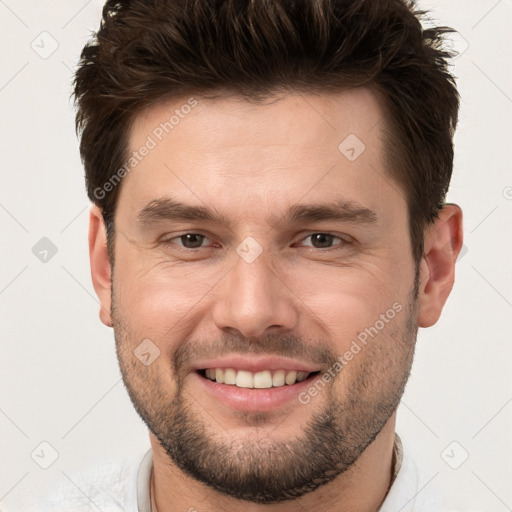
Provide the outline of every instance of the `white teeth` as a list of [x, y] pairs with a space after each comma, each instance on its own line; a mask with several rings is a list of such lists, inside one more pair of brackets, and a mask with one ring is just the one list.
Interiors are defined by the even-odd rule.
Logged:
[[285, 378], [285, 382], [287, 385], [291, 385], [295, 383], [296, 381], [297, 373], [296, 371], [292, 371], [287, 373]]
[[217, 383], [224, 383], [224, 374], [223, 370], [218, 368], [215, 372], [215, 379]]
[[233, 369], [229, 368], [229, 369], [224, 370], [224, 383], [230, 385], [234, 385], [236, 384], [236, 380], [237, 372]]
[[253, 382], [253, 377], [251, 372], [240, 370], [237, 375], [236, 380], [236, 385], [237, 387], [248, 388], [252, 388], [254, 387]]
[[254, 373], [243, 370], [236, 370], [232, 368], [209, 368], [204, 370], [206, 378], [221, 384], [233, 385], [243, 388], [249, 388], [264, 389], [274, 387], [281, 387], [285, 385], [292, 385], [298, 382], [302, 382], [311, 375], [307, 372], [303, 372], [279, 370], [272, 371], [266, 370]]
[[262, 389], [265, 388], [271, 388], [273, 383], [272, 376], [270, 371], [267, 370], [254, 374], [253, 380], [254, 388]]
[[285, 371], [283, 370], [277, 370], [274, 374], [272, 378], [272, 383], [274, 387], [283, 386], [284, 386], [285, 382]]

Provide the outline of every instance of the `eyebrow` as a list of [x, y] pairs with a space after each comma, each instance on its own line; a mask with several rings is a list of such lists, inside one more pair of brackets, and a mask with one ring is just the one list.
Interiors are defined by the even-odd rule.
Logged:
[[[289, 208], [283, 215], [270, 215], [269, 224], [276, 227], [301, 223], [309, 223], [325, 221], [346, 222], [361, 224], [372, 224], [378, 221], [377, 213], [353, 201], [339, 200], [325, 204], [296, 204]], [[186, 204], [168, 197], [163, 197], [149, 202], [137, 215], [137, 222], [147, 227], [161, 221], [191, 221], [201, 220], [229, 227], [237, 226], [237, 223], [218, 213], [216, 209], [200, 206]]]

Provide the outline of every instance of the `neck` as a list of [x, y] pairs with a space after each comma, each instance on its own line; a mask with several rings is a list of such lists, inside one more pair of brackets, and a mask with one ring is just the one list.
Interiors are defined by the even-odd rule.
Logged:
[[376, 438], [367, 448], [353, 466], [329, 483], [295, 500], [271, 505], [254, 504], [223, 495], [215, 491], [181, 472], [171, 461], [155, 437], [150, 433], [150, 438], [153, 454], [153, 497], [154, 501], [153, 512], [171, 512], [177, 510], [203, 510], [206, 505], [210, 512], [235, 512], [242, 508], [248, 512], [290, 512], [299, 509], [312, 509], [320, 504], [333, 512], [376, 512], [386, 497], [391, 481], [393, 452], [395, 432], [395, 413]]

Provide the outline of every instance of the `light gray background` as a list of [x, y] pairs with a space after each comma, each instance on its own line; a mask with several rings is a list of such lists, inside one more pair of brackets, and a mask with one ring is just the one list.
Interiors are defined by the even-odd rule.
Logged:
[[[99, 323], [98, 305], [90, 279], [87, 241], [88, 203], [74, 129], [74, 113], [69, 99], [72, 70], [91, 30], [98, 28], [102, 4], [101, 0], [35, 1], [0, 0], [0, 39], [1, 43], [0, 90], [1, 117], [0, 128], [0, 229], [2, 240], [0, 283], [1, 353], [0, 360], [0, 506], [4, 498], [53, 474], [63, 477], [69, 470], [122, 453], [137, 452], [149, 445], [146, 429], [132, 407], [121, 381], [115, 356], [112, 331]], [[464, 53], [454, 62], [462, 103], [456, 142], [455, 169], [449, 199], [463, 206], [466, 252], [457, 263], [456, 284], [437, 326], [420, 330], [415, 365], [399, 412], [397, 429], [406, 443], [413, 443], [420, 455], [419, 461], [431, 477], [424, 484], [435, 482], [446, 491], [452, 510], [498, 512], [512, 510], [512, 383], [510, 378], [512, 291], [512, 174], [509, 167], [512, 160], [511, 0], [440, 0], [420, 2], [420, 6], [432, 8], [436, 21], [456, 28], [463, 38], [455, 38], [454, 46]], [[42, 469], [30, 456], [46, 440], [60, 455], [49, 469]], [[59, 251], [42, 263], [31, 250], [42, 237], [48, 237]], [[450, 468], [461, 463], [467, 452], [469, 458], [457, 469]], [[58, 47], [51, 56], [47, 54], [57, 42]]]

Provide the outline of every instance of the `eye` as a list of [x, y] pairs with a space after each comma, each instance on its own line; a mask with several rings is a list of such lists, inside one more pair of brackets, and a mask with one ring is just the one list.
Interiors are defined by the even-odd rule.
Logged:
[[[313, 233], [302, 239], [302, 245], [310, 247], [314, 249], [327, 249], [336, 248], [336, 246], [344, 246], [350, 242], [330, 233], [316, 232], [318, 233]], [[198, 233], [184, 233], [184, 234], [171, 238], [162, 241], [163, 244], [177, 245], [179, 249], [189, 250], [205, 248], [209, 246], [202, 244], [210, 238]], [[304, 241], [310, 239], [311, 239], [311, 243], [304, 243]], [[336, 239], [339, 243], [335, 243]]]
[[182, 243], [176, 243], [180, 248], [189, 249], [205, 248], [201, 245], [205, 240], [209, 240], [206, 236], [196, 233], [185, 233], [185, 234], [172, 238], [163, 241], [163, 243], [168, 244], [170, 243], [175, 244], [176, 239]]
[[337, 245], [343, 245], [348, 243], [347, 241], [330, 233], [325, 233], [319, 232], [308, 235], [303, 241], [311, 238], [311, 244], [304, 244], [307, 246], [312, 247], [316, 249], [328, 249], [333, 247], [332, 245], [333, 241], [337, 239], [342, 243]]

